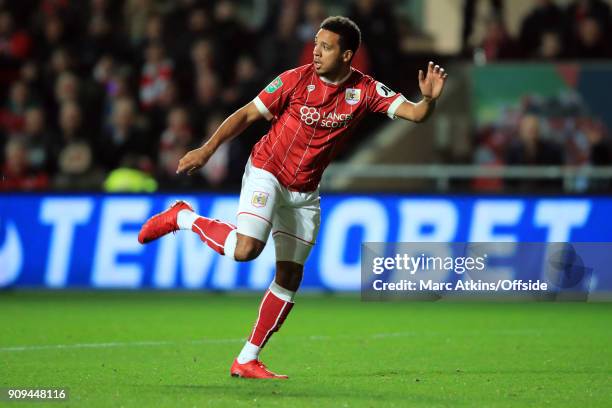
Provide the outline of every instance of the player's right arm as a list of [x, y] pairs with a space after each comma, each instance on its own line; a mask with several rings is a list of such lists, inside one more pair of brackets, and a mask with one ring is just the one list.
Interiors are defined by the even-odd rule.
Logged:
[[177, 170], [177, 174], [187, 171], [189, 175], [206, 164], [210, 158], [222, 144], [232, 139], [241, 133], [254, 122], [265, 118], [252, 101], [235, 112], [226, 119], [205, 144], [196, 149], [189, 151], [184, 157], [180, 159]]
[[299, 76], [294, 69], [283, 73], [277, 77], [265, 88], [259, 94], [255, 99], [228, 117], [206, 143], [199, 148], [188, 152], [178, 163], [177, 174], [187, 171], [189, 175], [206, 164], [220, 145], [232, 139], [238, 135], [254, 122], [261, 119], [272, 120], [281, 113], [288, 102], [291, 92], [294, 88]]

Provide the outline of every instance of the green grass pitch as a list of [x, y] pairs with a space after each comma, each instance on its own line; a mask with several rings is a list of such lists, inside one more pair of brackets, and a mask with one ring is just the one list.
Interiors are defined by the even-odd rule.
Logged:
[[260, 295], [242, 294], [229, 295], [198, 293], [146, 293], [0, 292], [0, 387], [67, 387], [71, 398], [66, 402], [28, 404], [0, 401], [0, 406], [159, 407], [205, 407], [209, 406], [282, 407], [442, 407], [524, 407], [528, 406], [575, 407], [612, 406], [612, 303], [457, 303], [445, 302], [365, 303], [352, 296], [298, 295], [292, 314], [261, 355], [271, 369], [290, 375], [289, 381], [258, 381], [230, 378], [229, 368], [256, 316]]

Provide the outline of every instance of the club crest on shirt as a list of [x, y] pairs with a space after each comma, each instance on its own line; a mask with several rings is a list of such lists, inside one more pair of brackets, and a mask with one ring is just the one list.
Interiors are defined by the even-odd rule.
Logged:
[[360, 101], [361, 91], [360, 89], [351, 88], [347, 88], [345, 94], [345, 101], [350, 105], [354, 105], [358, 103]]
[[313, 84], [311, 84], [307, 86], [307, 90], [308, 92], [312, 92], [315, 88], [315, 85]]
[[273, 93], [283, 85], [283, 83], [280, 77], [276, 77], [265, 89], [265, 91], [268, 93]]
[[264, 192], [258, 191], [254, 191], [252, 198], [251, 204], [255, 207], [261, 208], [266, 206], [268, 198], [269, 194]]

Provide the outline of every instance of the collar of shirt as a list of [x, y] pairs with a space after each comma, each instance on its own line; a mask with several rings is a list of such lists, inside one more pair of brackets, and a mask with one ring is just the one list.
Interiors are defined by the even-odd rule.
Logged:
[[345, 77], [338, 81], [334, 82], [322, 76], [317, 75], [321, 81], [330, 86], [335, 86], [335, 87], [339, 86], [348, 80], [351, 75], [352, 75], [354, 71], [352, 67], [351, 68], [349, 72]]

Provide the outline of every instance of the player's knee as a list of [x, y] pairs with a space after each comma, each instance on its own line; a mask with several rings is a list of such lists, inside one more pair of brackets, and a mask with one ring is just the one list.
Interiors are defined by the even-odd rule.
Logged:
[[253, 239], [244, 239], [238, 241], [237, 244], [234, 255], [235, 260], [241, 262], [250, 261], [258, 257], [263, 250], [265, 244], [257, 240]]
[[293, 291], [297, 291], [301, 283], [303, 275], [303, 265], [292, 262], [286, 261], [277, 261], [276, 268], [276, 273], [275, 280], [277, 284], [286, 289]]

